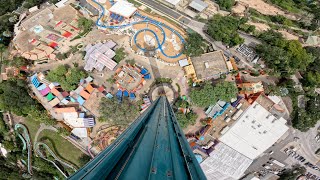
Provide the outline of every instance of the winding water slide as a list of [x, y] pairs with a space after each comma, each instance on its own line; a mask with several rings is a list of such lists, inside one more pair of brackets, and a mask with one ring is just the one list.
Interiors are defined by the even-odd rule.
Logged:
[[[75, 172], [78, 170], [72, 166], [73, 165], [67, 163], [63, 161], [59, 158], [56, 155], [46, 144], [41, 142], [37, 142], [35, 145], [35, 149], [37, 154], [43, 159], [53, 164], [66, 179], [68, 177], [60, 168], [56, 163], [55, 161], [59, 162], [62, 165], [73, 170]], [[50, 154], [54, 159], [54, 161], [53, 161], [49, 159], [41, 152], [40, 147], [40, 146], [44, 147]]]
[[[151, 18], [142, 15], [137, 12], [136, 11], [135, 16], [144, 19], [140, 21], [127, 24], [119, 25], [107, 25], [103, 23], [101, 19], [105, 16], [105, 7], [95, 0], [92, 1], [97, 4], [100, 7], [101, 11], [99, 16], [96, 22], [97, 27], [112, 29], [119, 29], [123, 28], [137, 24], [145, 23], [149, 23], [154, 25], [161, 30], [163, 37], [161, 41], [157, 34], [157, 33], [152, 30], [148, 28], [141, 29], [137, 31], [133, 38], [134, 38], [134, 42], [139, 49], [145, 52], [148, 51], [153, 51], [159, 49], [161, 53], [165, 56], [169, 58], [176, 58], [182, 55], [183, 53], [184, 52], [180, 52], [175, 55], [167, 55], [164, 50], [163, 46], [166, 40], [166, 34], [163, 28], [164, 27], [166, 28], [176, 35], [177, 35], [180, 40], [184, 45], [185, 41], [181, 34], [165, 24], [157, 21]], [[158, 46], [153, 49], [149, 49], [143, 48], [139, 45], [137, 43], [137, 36], [141, 33], [145, 33], [146, 31], [151, 32], [155, 38]]]
[[[32, 153], [32, 147], [31, 142], [27, 128], [24, 125], [20, 124], [16, 124], [14, 128], [18, 136], [21, 140], [23, 143], [23, 150], [24, 152], [27, 148], [28, 154], [28, 162], [25, 164], [27, 164], [28, 172], [31, 176], [32, 174], [32, 163], [31, 159]], [[22, 129], [22, 133], [18, 130], [21, 129]], [[20, 161], [24, 162], [23, 160]]]

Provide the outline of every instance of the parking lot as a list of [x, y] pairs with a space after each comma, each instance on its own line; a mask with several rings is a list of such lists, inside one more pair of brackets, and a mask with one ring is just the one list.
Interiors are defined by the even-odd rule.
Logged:
[[[286, 165], [286, 168], [290, 168], [292, 165], [299, 164], [302, 166], [306, 167], [307, 171], [306, 174], [310, 173], [309, 176], [312, 176], [312, 179], [316, 179], [320, 178], [320, 170], [317, 169], [320, 168], [320, 156], [315, 155], [315, 151], [320, 147], [320, 142], [317, 142], [315, 138], [317, 136], [318, 128], [320, 125], [319, 121], [316, 126], [308, 131], [303, 133], [292, 128], [288, 132], [288, 136], [284, 140], [277, 143], [270, 147], [263, 156], [254, 161], [251, 165], [247, 170], [246, 173], [255, 172], [259, 172], [264, 175], [268, 173], [274, 173], [275, 171], [279, 171], [280, 167], [274, 164], [270, 165], [270, 158], [276, 159], [278, 161]], [[264, 166], [271, 167], [267, 169]]]

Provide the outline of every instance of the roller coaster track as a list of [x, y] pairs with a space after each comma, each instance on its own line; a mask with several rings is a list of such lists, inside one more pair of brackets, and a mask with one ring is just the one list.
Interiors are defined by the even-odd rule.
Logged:
[[[186, 43], [185, 42], [185, 41], [181, 34], [169, 26], [163, 23], [157, 21], [151, 18], [142, 15], [137, 12], [135, 13], [135, 17], [136, 16], [143, 19], [143, 20], [136, 22], [131, 23], [122, 25], [112, 25], [112, 26], [104, 24], [101, 19], [104, 17], [105, 13], [105, 8], [100, 3], [95, 0], [92, 1], [97, 4], [100, 8], [101, 12], [96, 22], [97, 27], [112, 29], [119, 29], [123, 28], [137, 24], [145, 23], [149, 23], [154, 25], [161, 30], [162, 36], [163, 34], [163, 38], [160, 42], [160, 40], [157, 34], [152, 30], [147, 28], [141, 29], [137, 31], [133, 38], [134, 38], [134, 42], [137, 47], [141, 50], [145, 52], [148, 51], [160, 50], [160, 51], [165, 57], [172, 58], [176, 58], [182, 55], [184, 53], [180, 52], [175, 55], [167, 55], [164, 51], [164, 50], [163, 46], [166, 40], [166, 34], [163, 28], [164, 27], [166, 28], [178, 36], [182, 44]], [[151, 32], [155, 38], [158, 46], [152, 49], [148, 49], [144, 48], [137, 44], [137, 37], [140, 33], [147, 32], [145, 31]]]
[[[24, 125], [20, 124], [16, 124], [15, 127], [15, 131], [17, 132], [18, 136], [21, 140], [23, 143], [23, 151], [28, 150], [28, 160], [27, 164], [28, 172], [31, 176], [32, 174], [32, 163], [31, 159], [32, 153], [32, 147], [31, 142], [27, 128]], [[20, 134], [19, 129], [22, 129], [22, 134]], [[24, 162], [23, 159], [22, 161]]]
[[[68, 177], [59, 167], [56, 163], [57, 162], [54, 162], [56, 161], [59, 162], [60, 164], [71, 169], [75, 172], [78, 170], [72, 166], [73, 165], [67, 163], [63, 161], [55, 155], [55, 154], [46, 144], [41, 142], [37, 142], [35, 145], [35, 150], [38, 155], [43, 159], [53, 164], [66, 179]], [[42, 146], [49, 152], [52, 157], [53, 157], [55, 161], [49, 160], [49, 159], [46, 158], [44, 154], [40, 151], [40, 146]]]

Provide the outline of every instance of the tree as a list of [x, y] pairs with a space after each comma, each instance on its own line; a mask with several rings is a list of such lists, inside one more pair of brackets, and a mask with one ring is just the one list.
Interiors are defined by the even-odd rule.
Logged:
[[186, 40], [185, 48], [184, 52], [187, 56], [191, 56], [191, 57], [195, 56], [199, 56], [205, 52], [206, 44], [204, 43], [204, 39], [197, 33], [190, 33], [189, 32], [188, 37]]
[[92, 27], [94, 24], [95, 23], [91, 20], [84, 17], [80, 17], [78, 20], [78, 26], [82, 29], [82, 33], [80, 34], [85, 34], [89, 32], [90, 30], [91, 32]]
[[62, 64], [55, 69], [51, 70], [46, 77], [46, 79], [52, 82], [58, 82], [64, 90], [69, 91], [74, 90], [78, 85], [81, 79], [85, 78], [87, 76], [86, 72], [75, 67], [73, 68], [68, 68]]
[[128, 59], [130, 60], [126, 60], [126, 63], [131, 64], [129, 65], [134, 66], [136, 63], [137, 62], [133, 59]]
[[139, 109], [137, 105], [133, 102], [130, 101], [126, 98], [123, 99], [121, 103], [118, 103], [117, 99], [115, 98], [110, 99], [106, 98], [102, 98], [100, 102], [100, 107], [99, 111], [100, 113], [99, 121], [103, 122], [107, 122], [111, 124], [122, 124], [126, 125], [133, 121], [135, 118], [139, 113]]
[[193, 103], [198, 106], [203, 107], [207, 107], [211, 105], [216, 103], [219, 100], [221, 100], [229, 102], [232, 98], [235, 98], [238, 91], [236, 87], [233, 83], [229, 82], [221, 82], [213, 86], [209, 83], [207, 82], [204, 86], [204, 87], [200, 89], [196, 88], [192, 89], [190, 93], [190, 97]]
[[59, 129], [58, 127], [58, 134], [62, 136], [69, 136], [70, 135], [70, 131], [69, 131], [65, 128], [60, 127]]
[[270, 30], [261, 34], [259, 37], [263, 42], [262, 44], [256, 46], [256, 52], [262, 57], [269, 68], [273, 69], [274, 72], [278, 73], [280, 72], [282, 76], [286, 77], [294, 73], [298, 70], [301, 71], [305, 71], [310, 64], [314, 61], [314, 57], [310, 54], [302, 47], [301, 43], [296, 40], [285, 40], [280, 33], [275, 32]]
[[279, 175], [279, 180], [291, 180], [296, 179], [301, 175], [305, 174], [306, 170], [305, 167], [299, 166], [301, 165], [297, 165], [295, 166], [294, 166], [290, 169], [285, 170], [284, 172]]
[[189, 125], [194, 125], [198, 116], [196, 116], [198, 115], [192, 112], [191, 112], [186, 114], [180, 113], [176, 113], [176, 117], [178, 121], [181, 128], [185, 128]]
[[25, 87], [26, 85], [24, 81], [20, 80], [8, 80], [10, 81], [5, 81], [0, 84], [0, 109], [4, 111], [9, 111], [14, 113], [18, 115], [22, 115], [26, 116], [27, 115], [29, 111], [31, 106], [35, 106], [37, 103], [30, 97], [26, 88]]
[[79, 162], [81, 167], [88, 163], [91, 159], [90, 157], [85, 154], [82, 154], [79, 158]]
[[11, 60], [7, 60], [3, 61], [4, 64], [9, 66], [13, 66], [14, 67], [19, 68], [23, 66], [25, 66], [29, 64], [29, 61], [26, 59], [22, 57], [16, 57], [18, 56], [12, 58], [14, 59]]
[[220, 8], [224, 10], [231, 11], [232, 6], [235, 4], [235, 0], [218, 0], [216, 1]]
[[126, 56], [125, 49], [122, 47], [115, 50], [116, 56], [115, 54], [114, 60], [118, 63], [123, 60]]
[[234, 46], [244, 42], [244, 41], [239, 35], [236, 30], [238, 30], [240, 25], [246, 23], [246, 19], [240, 19], [235, 17], [229, 16], [224, 16], [217, 14], [216, 13], [208, 22], [208, 26], [207, 33], [215, 40], [220, 41], [231, 46]]

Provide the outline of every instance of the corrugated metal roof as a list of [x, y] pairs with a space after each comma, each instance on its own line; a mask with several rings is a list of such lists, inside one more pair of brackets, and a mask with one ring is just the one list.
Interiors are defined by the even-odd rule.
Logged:
[[193, 0], [189, 5], [189, 6], [198, 11], [201, 12], [206, 8], [208, 7], [208, 4], [200, 0]]

